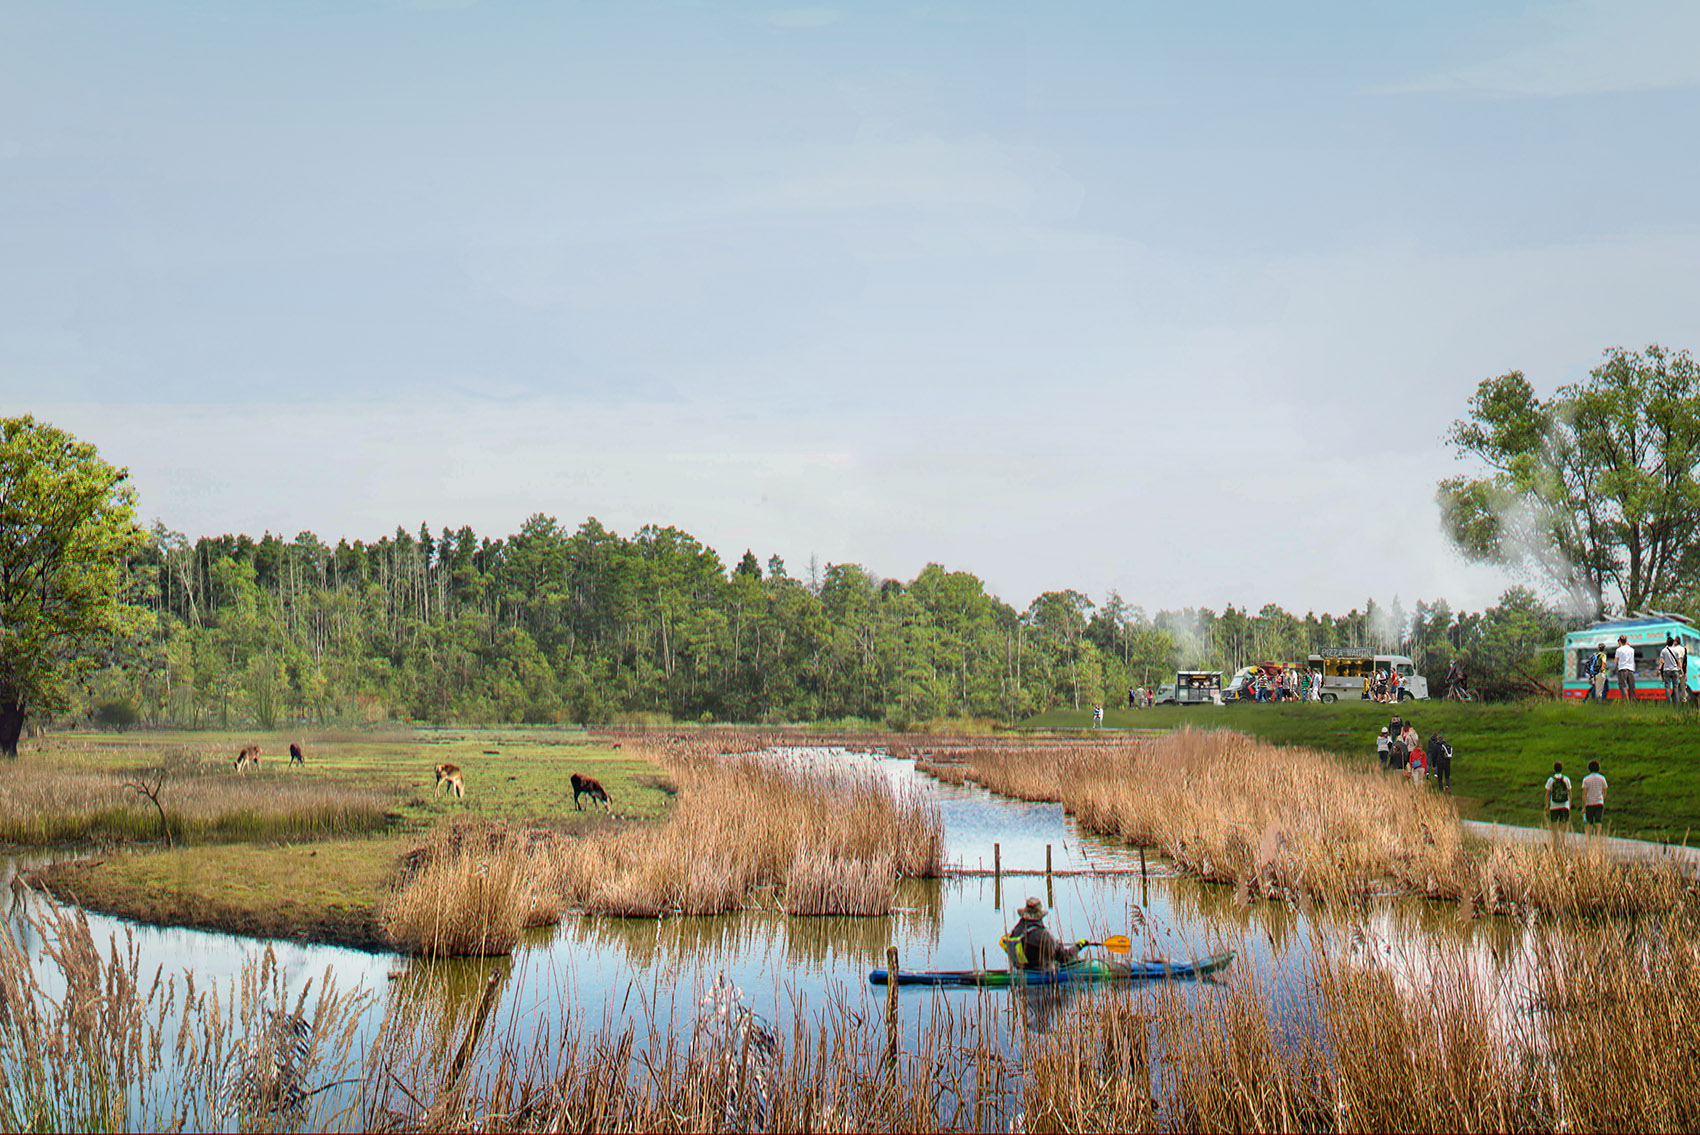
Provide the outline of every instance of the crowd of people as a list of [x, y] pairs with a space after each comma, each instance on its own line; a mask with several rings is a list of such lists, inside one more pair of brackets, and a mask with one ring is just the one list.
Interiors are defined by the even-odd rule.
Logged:
[[[1594, 653], [1583, 663], [1583, 676], [1589, 681], [1584, 700], [1607, 701], [1608, 677], [1614, 674], [1620, 694], [1624, 700], [1634, 700], [1638, 693], [1636, 652], [1624, 635], [1620, 635], [1615, 649], [1609, 653], [1605, 642], [1598, 643]], [[1668, 633], [1657, 658], [1657, 666], [1666, 702], [1675, 705], [1684, 705], [1688, 702], [1686, 644]]]
[[1376, 740], [1378, 761], [1382, 767], [1409, 775], [1414, 786], [1420, 789], [1426, 786], [1427, 779], [1432, 776], [1442, 792], [1451, 793], [1453, 749], [1439, 730], [1433, 731], [1425, 745], [1413, 723], [1395, 714], [1387, 726], [1381, 727]]

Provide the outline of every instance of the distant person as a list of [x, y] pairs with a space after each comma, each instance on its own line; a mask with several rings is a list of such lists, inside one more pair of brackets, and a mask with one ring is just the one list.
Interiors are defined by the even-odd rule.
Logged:
[[1444, 792], [1449, 794], [1451, 783], [1452, 748], [1446, 742], [1441, 732], [1437, 731], [1432, 733], [1428, 743], [1427, 754], [1430, 771], [1436, 776], [1438, 786]]
[[1678, 648], [1675, 637], [1667, 633], [1665, 644], [1658, 657], [1658, 663], [1661, 680], [1665, 688], [1665, 695], [1668, 703], [1674, 705], [1679, 703], [1679, 692], [1684, 684], [1681, 672], [1682, 667], [1678, 657]]
[[1588, 763], [1589, 774], [1583, 779], [1581, 787], [1583, 792], [1584, 818], [1586, 824], [1596, 827], [1602, 822], [1607, 786], [1606, 778], [1600, 772], [1599, 760], [1595, 759]]
[[1020, 910], [1018, 920], [1005, 939], [1018, 951], [1014, 959], [1024, 969], [1046, 971], [1055, 969], [1060, 965], [1065, 966], [1075, 961], [1081, 948], [1079, 944], [1061, 945], [1044, 925], [1045, 909], [1037, 897], [1030, 897]]
[[1408, 764], [1409, 754], [1409, 749], [1402, 733], [1392, 736], [1389, 752], [1389, 767], [1401, 771], [1405, 770]]
[[1419, 754], [1423, 751], [1421, 739], [1413, 723], [1406, 721], [1402, 727], [1400, 737], [1403, 742], [1407, 754]]
[[1130, 687], [1127, 694], [1127, 703], [1129, 708], [1139, 708], [1139, 690], [1135, 688]]
[[1633, 701], [1637, 695], [1635, 649], [1628, 644], [1626, 635], [1620, 635], [1615, 654], [1616, 675], [1621, 697], [1627, 701]]
[[1587, 689], [1584, 695], [1584, 700], [1593, 700], [1601, 696], [1601, 692], [1599, 679], [1604, 670], [1605, 664], [1604, 647], [1602, 643], [1597, 652], [1589, 654], [1583, 661], [1581, 676], [1587, 681]]
[[1570, 815], [1571, 783], [1569, 778], [1563, 774], [1563, 762], [1555, 762], [1553, 775], [1547, 779], [1545, 787], [1545, 801], [1549, 822], [1553, 823], [1568, 822]]
[[1093, 728], [1097, 729], [1102, 727], [1104, 718], [1104, 709], [1102, 705], [1096, 705], [1093, 710]]
[[1682, 705], [1687, 703], [1689, 695], [1687, 679], [1687, 646], [1679, 637], [1674, 644], [1679, 680], [1677, 698], [1677, 704]]
[[1596, 699], [1601, 703], [1606, 702], [1610, 664], [1606, 643], [1602, 642], [1597, 645], [1596, 652], [1595, 667], [1592, 679], [1592, 685]]
[[1320, 669], [1312, 670], [1311, 699], [1320, 703], [1324, 676], [1323, 671]]
[[1388, 768], [1390, 760], [1390, 750], [1392, 742], [1391, 736], [1387, 727], [1382, 727], [1376, 741], [1379, 764], [1382, 769]]
[[1446, 690], [1446, 697], [1459, 700], [1468, 687], [1467, 675], [1461, 659], [1455, 656], [1451, 661], [1445, 680]]

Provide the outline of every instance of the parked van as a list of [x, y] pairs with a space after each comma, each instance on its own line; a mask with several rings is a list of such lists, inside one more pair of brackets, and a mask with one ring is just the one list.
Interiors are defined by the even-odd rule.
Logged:
[[1339, 700], [1362, 700], [1370, 697], [1366, 678], [1373, 680], [1374, 673], [1383, 670], [1390, 670], [1398, 675], [1400, 680], [1399, 701], [1426, 700], [1430, 697], [1426, 677], [1416, 672], [1412, 659], [1407, 656], [1377, 653], [1369, 648], [1341, 647], [1310, 655], [1309, 662], [1312, 670], [1321, 670], [1320, 701], [1333, 703]]

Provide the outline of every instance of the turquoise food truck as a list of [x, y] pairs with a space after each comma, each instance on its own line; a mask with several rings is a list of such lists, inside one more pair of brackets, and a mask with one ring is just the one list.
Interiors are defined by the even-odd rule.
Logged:
[[1669, 634], [1686, 648], [1684, 683], [1692, 700], [1700, 688], [1700, 630], [1685, 616], [1650, 611], [1637, 616], [1599, 622], [1566, 635], [1563, 648], [1565, 655], [1563, 697], [1581, 699], [1588, 693], [1587, 663], [1600, 645], [1605, 646], [1607, 679], [1605, 694], [1608, 699], [1620, 699], [1615, 672], [1615, 653], [1620, 635], [1625, 638], [1636, 654], [1636, 700], [1662, 700], [1666, 694], [1659, 671], [1658, 658]]

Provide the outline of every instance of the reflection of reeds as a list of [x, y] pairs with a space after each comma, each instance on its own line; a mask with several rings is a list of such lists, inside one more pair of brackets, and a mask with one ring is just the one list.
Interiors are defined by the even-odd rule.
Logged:
[[942, 864], [943, 828], [936, 809], [872, 776], [838, 769], [799, 768], [746, 756], [723, 756], [686, 747], [653, 754], [674, 768], [681, 792], [668, 823], [662, 828], [602, 832], [565, 843], [554, 852], [554, 872], [565, 900], [589, 913], [632, 916], [721, 913], [751, 904], [753, 896], [770, 890], [781, 895], [782, 908], [793, 914], [887, 914], [897, 878], [937, 876]]
[[1241, 902], [1256, 898], [1358, 900], [1399, 890], [1464, 904], [1477, 913], [1541, 910], [1617, 914], [1671, 909], [1692, 899], [1686, 882], [1672, 859], [1622, 862], [1609, 855], [1600, 843], [1574, 836], [1560, 844], [1496, 844], [1485, 848], [1469, 844], [1447, 798], [1369, 768], [1303, 749], [1275, 748], [1239, 734], [1182, 730], [1168, 736], [1078, 747], [1062, 744], [974, 749], [965, 754], [964, 776], [995, 792], [1021, 799], [1059, 801], [1089, 830], [1159, 850], [1190, 875], [1234, 885]]
[[401, 949], [427, 956], [444, 957], [501, 955], [511, 952], [523, 928], [559, 921], [559, 899], [540, 877], [541, 857], [524, 833], [501, 826], [465, 821], [451, 821], [434, 828], [430, 842], [409, 856], [410, 871], [383, 905], [380, 918], [388, 935]]

